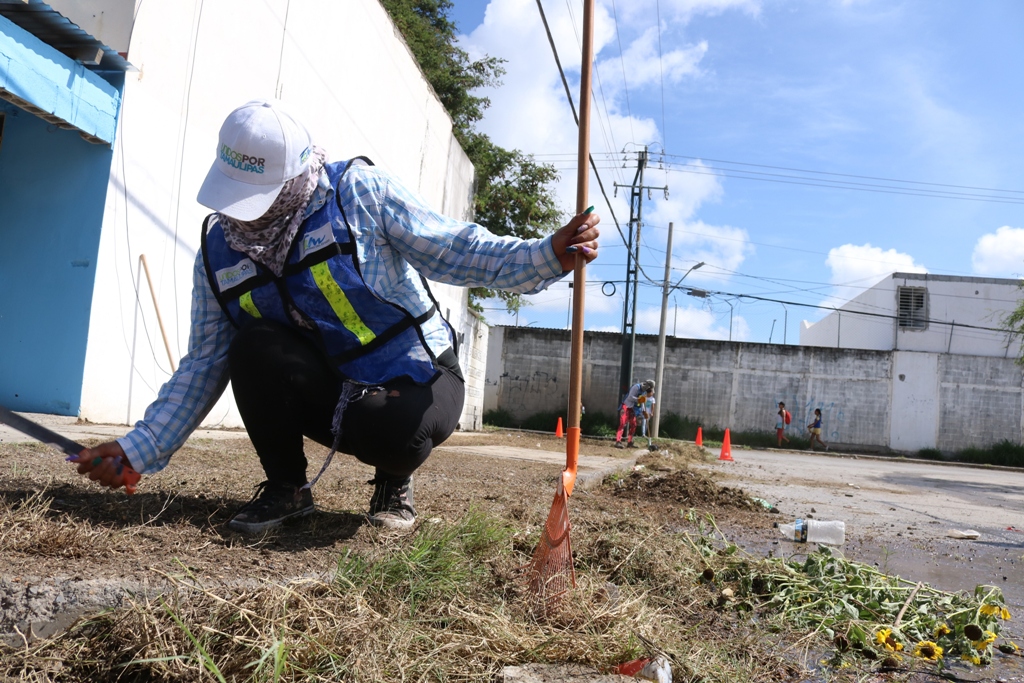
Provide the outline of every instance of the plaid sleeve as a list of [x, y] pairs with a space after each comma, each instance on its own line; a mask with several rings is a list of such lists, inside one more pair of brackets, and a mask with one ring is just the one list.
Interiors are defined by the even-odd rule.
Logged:
[[191, 312], [191, 326], [188, 352], [173, 375], [161, 388], [156, 399], [147, 409], [144, 416], [127, 435], [117, 440], [124, 450], [132, 467], [141, 473], [153, 473], [166, 467], [173, 453], [178, 450], [210, 411], [223, 392], [228, 381], [227, 355], [235, 330], [217, 301], [206, 275], [201, 250], [197, 255], [193, 273], [193, 292]]
[[417, 271], [432, 280], [464, 287], [488, 287], [526, 294], [539, 292], [565, 275], [552, 247], [550, 237], [526, 240], [505, 236], [497, 236], [478, 224], [460, 221], [444, 216], [430, 209], [422, 199], [392, 179], [384, 178], [379, 210], [387, 240]]

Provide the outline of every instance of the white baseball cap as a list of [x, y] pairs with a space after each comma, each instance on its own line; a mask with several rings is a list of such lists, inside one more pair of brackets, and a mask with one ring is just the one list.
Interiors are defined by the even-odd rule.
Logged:
[[308, 130], [276, 100], [253, 100], [231, 112], [220, 129], [217, 155], [197, 196], [197, 201], [203, 205], [238, 220], [247, 221], [260, 217], [269, 209], [287, 181], [299, 175], [307, 168], [311, 155], [311, 139]]

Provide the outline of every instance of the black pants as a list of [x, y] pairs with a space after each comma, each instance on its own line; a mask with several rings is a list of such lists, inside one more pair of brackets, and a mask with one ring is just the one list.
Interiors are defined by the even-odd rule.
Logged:
[[[307, 482], [307, 462], [303, 449], [303, 435], [329, 447], [335, 441], [330, 427], [343, 384], [320, 350], [297, 332], [279, 323], [259, 321], [240, 330], [229, 351], [229, 371], [236, 404], [269, 481], [301, 485]], [[378, 476], [389, 479], [405, 478], [426, 461], [433, 447], [443, 442], [456, 428], [465, 398], [464, 384], [455, 354], [449, 351], [440, 358], [441, 376], [427, 387], [403, 378], [384, 383], [384, 390], [372, 392], [350, 403], [344, 413], [339, 450], [377, 468]]]

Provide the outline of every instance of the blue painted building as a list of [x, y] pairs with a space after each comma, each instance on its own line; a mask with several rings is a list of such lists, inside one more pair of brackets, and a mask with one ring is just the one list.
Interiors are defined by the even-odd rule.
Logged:
[[125, 71], [129, 66], [124, 58], [46, 3], [0, 0], [0, 404], [15, 410], [73, 415], [79, 412], [98, 252]]

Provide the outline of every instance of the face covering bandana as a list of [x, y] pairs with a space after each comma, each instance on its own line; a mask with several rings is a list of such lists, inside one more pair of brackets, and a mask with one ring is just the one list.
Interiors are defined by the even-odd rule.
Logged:
[[219, 213], [219, 220], [223, 227], [226, 241], [232, 249], [244, 253], [271, 270], [277, 278], [281, 276], [292, 243], [304, 219], [304, 212], [317, 185], [320, 173], [326, 162], [326, 152], [315, 145], [311, 152], [312, 157], [306, 171], [287, 182], [269, 209], [260, 217], [251, 221], [239, 221]]

